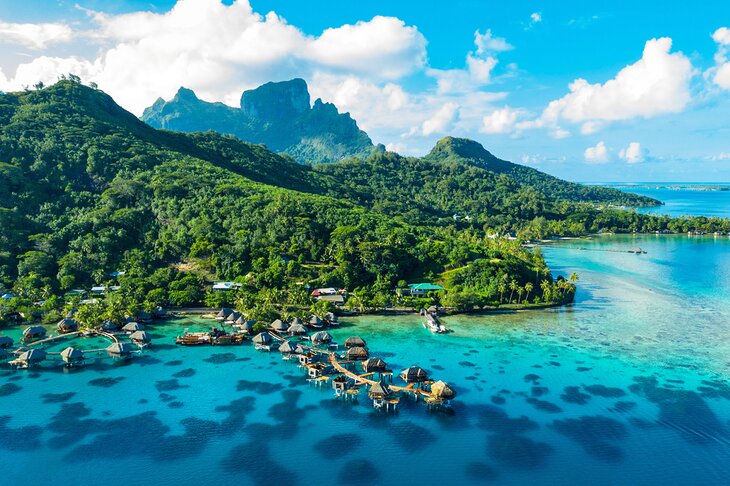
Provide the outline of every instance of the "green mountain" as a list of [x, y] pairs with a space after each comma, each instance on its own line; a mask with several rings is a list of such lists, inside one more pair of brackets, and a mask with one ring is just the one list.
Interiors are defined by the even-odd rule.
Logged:
[[[154, 129], [121, 108], [108, 95], [68, 79], [42, 90], [0, 94], [0, 292], [11, 291], [17, 298], [0, 301], [0, 317], [8, 309], [61, 311], [64, 292], [97, 284], [120, 285], [122, 290], [105, 296], [101, 303], [83, 307], [89, 321], [140, 306], [232, 303], [264, 319], [288, 309], [295, 312], [313, 304], [305, 286], [340, 286], [350, 289], [357, 307], [383, 307], [393, 301], [392, 287], [406, 281], [437, 281], [448, 287], [443, 303], [459, 308], [505, 303], [500, 289], [507, 283], [536, 290], [529, 300], [563, 302], [572, 298], [572, 287], [563, 280], [552, 279], [541, 254], [522, 247], [518, 241], [492, 237], [495, 232], [516, 232], [527, 238], [555, 235], [579, 235], [599, 231], [730, 231], [728, 220], [658, 218], [548, 194], [488, 165], [495, 165], [475, 143], [445, 138], [427, 158], [405, 158], [391, 152], [311, 167], [234, 137], [213, 132], [187, 134]], [[233, 294], [210, 292], [210, 280], [235, 278], [243, 287]], [[125, 275], [110, 277], [122, 269]]]
[[367, 157], [376, 148], [366, 133], [360, 130], [348, 113], [340, 114], [332, 103], [324, 103], [318, 98], [311, 106], [309, 93], [305, 80], [294, 79], [289, 81], [264, 84], [258, 88], [243, 92], [239, 108], [230, 107], [221, 103], [210, 103], [198, 99], [193, 91], [182, 87], [171, 101], [159, 99], [150, 107], [145, 110], [141, 119], [153, 127], [182, 132], [202, 132], [211, 130], [220, 133], [233, 135], [244, 141], [265, 145], [272, 151], [286, 153], [302, 163], [334, 162], [349, 156]]

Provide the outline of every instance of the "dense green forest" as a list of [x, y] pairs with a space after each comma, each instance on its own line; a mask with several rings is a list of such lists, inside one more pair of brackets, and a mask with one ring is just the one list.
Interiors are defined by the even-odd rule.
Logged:
[[[99, 294], [97, 304], [83, 306], [82, 319], [91, 320], [141, 307], [234, 304], [254, 317], [269, 318], [281, 312], [300, 312], [315, 304], [308, 295], [310, 287], [333, 286], [350, 289], [350, 305], [365, 309], [395, 305], [418, 306], [427, 302], [396, 298], [393, 288], [414, 281], [437, 281], [448, 287], [445, 293], [428, 297], [459, 309], [510, 303], [558, 303], [571, 300], [575, 279], [553, 278], [540, 252], [524, 249], [518, 240], [494, 237], [495, 233], [517, 232], [526, 237], [584, 233], [597, 230], [726, 229], [727, 221], [662, 219], [607, 208], [607, 204], [622, 203], [585, 193], [583, 203], [544, 194], [543, 187], [520, 182], [455, 155], [440, 160], [435, 154], [419, 160], [388, 153], [313, 168], [236, 138], [212, 133], [186, 134], [155, 130], [118, 106], [108, 95], [71, 77], [52, 86], [0, 95], [0, 270], [0, 291], [11, 295], [0, 302], [1, 311], [45, 312], [48, 319], [79, 303], [72, 291], [98, 285], [119, 285], [119, 291]], [[243, 285], [236, 292], [211, 292], [209, 283], [216, 279], [235, 280]], [[439, 150], [455, 142], [451, 139], [441, 142]]]

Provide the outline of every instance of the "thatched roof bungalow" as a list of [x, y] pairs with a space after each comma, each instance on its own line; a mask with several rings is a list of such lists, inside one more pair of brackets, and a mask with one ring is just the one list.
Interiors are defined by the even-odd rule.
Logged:
[[352, 336], [348, 338], [347, 338], [345, 342], [345, 347], [347, 348], [358, 347], [365, 347], [366, 343], [364, 339], [358, 336]]
[[328, 344], [332, 342], [332, 336], [328, 332], [324, 331], [320, 331], [311, 336], [311, 340], [312, 344], [316, 346], [323, 344]]
[[376, 357], [374, 358], [370, 358], [362, 362], [362, 368], [365, 373], [378, 372], [382, 372], [387, 370], [387, 365], [385, 361], [381, 358]]
[[368, 359], [369, 355], [368, 351], [365, 347], [355, 346], [348, 349], [346, 353], [346, 359], [350, 361], [363, 361]]
[[30, 326], [23, 330], [23, 339], [26, 341], [34, 340], [44, 338], [46, 335], [46, 330], [44, 327], [35, 325], [37, 326]]
[[306, 335], [307, 331], [306, 327], [302, 324], [292, 324], [288, 329], [287, 331], [289, 335], [294, 336], [299, 336]]
[[216, 316], [217, 321], [218, 320], [225, 320], [228, 316], [234, 312], [233, 309], [229, 308], [222, 308], [218, 313]]
[[114, 331], [119, 329], [120, 327], [119, 323], [109, 320], [105, 320], [101, 325], [102, 330], [105, 331]]
[[71, 347], [66, 347], [60, 354], [62, 360], [67, 364], [71, 365], [81, 363], [84, 359], [84, 355], [83, 351], [77, 348]]
[[242, 313], [235, 311], [226, 317], [225, 322], [231, 324], [235, 323], [238, 319], [242, 317]]
[[318, 316], [314, 315], [312, 315], [309, 320], [309, 326], [317, 328], [324, 326], [322, 321]]
[[275, 319], [269, 326], [270, 329], [278, 333], [283, 333], [287, 332], [289, 326], [280, 319]]
[[296, 353], [296, 347], [289, 341], [284, 341], [279, 347], [279, 349], [280, 353], [285, 354], [291, 354]]
[[393, 392], [387, 384], [381, 381], [382, 382], [377, 382], [372, 385], [371, 386], [368, 392], [368, 396], [372, 399], [387, 399], [393, 396]]
[[257, 345], [269, 345], [273, 342], [273, 337], [267, 332], [262, 332], [258, 334], [251, 340]]
[[293, 326], [294, 325], [304, 325], [304, 323], [300, 318], [296, 317], [295, 317], [291, 320], [290, 324]]
[[46, 351], [40, 348], [36, 348], [24, 352], [18, 357], [17, 361], [23, 365], [28, 366], [35, 364], [46, 359]]
[[122, 327], [122, 330], [129, 333], [133, 333], [137, 331], [141, 331], [145, 329], [145, 326], [139, 323], [135, 322], [129, 322]]
[[425, 370], [417, 366], [412, 366], [400, 372], [400, 377], [407, 383], [421, 383], [427, 380], [428, 376]]
[[115, 342], [108, 346], [105, 350], [111, 355], [117, 357], [122, 357], [131, 355], [131, 354], [134, 349], [131, 343], [123, 342]]
[[133, 332], [130, 336], [130, 340], [135, 344], [140, 345], [147, 344], [151, 342], [151, 336], [143, 330]]
[[73, 319], [69, 318], [65, 318], [58, 322], [57, 327], [58, 331], [63, 333], [74, 332], [78, 330], [78, 323]]
[[450, 400], [456, 397], [456, 392], [446, 383], [440, 380], [431, 385], [430, 391], [433, 398], [444, 400]]
[[7, 336], [0, 336], [0, 349], [6, 349], [12, 347], [14, 343], [13, 339]]

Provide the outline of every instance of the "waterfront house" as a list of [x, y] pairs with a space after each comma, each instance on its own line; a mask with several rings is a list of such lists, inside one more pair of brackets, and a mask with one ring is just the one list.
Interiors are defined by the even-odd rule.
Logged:
[[222, 308], [218, 313], [216, 316], [216, 320], [218, 320], [225, 321], [228, 316], [234, 312], [233, 309], [229, 308]]
[[362, 368], [365, 373], [378, 372], [382, 372], [387, 370], [387, 364], [382, 358], [376, 357], [374, 358], [370, 358], [362, 362]]
[[44, 338], [45, 338], [46, 334], [46, 329], [41, 326], [31, 326], [24, 329], [23, 334], [23, 339], [25, 342], [29, 342]]
[[47, 353], [42, 349], [32, 349], [22, 353], [15, 361], [18, 366], [24, 368], [28, 368], [46, 359]]
[[242, 317], [242, 313], [235, 311], [226, 317], [225, 322], [228, 324], [235, 324], [235, 323], [238, 319]]
[[288, 329], [289, 326], [280, 319], [275, 319], [269, 326], [270, 329], [278, 333], [286, 333]]
[[345, 296], [341, 294], [336, 294], [332, 295], [321, 295], [316, 297], [316, 300], [321, 301], [325, 301], [330, 302], [337, 306], [343, 306], [345, 303]]
[[456, 392], [446, 383], [440, 380], [431, 385], [430, 391], [431, 393], [431, 397], [437, 399], [447, 401], [452, 399], [456, 397]]
[[391, 399], [394, 395], [388, 384], [384, 382], [380, 381], [375, 383], [370, 386], [368, 393], [369, 398], [376, 400], [387, 400]]
[[143, 330], [133, 332], [130, 336], [130, 340], [135, 344], [139, 346], [143, 346], [151, 342], [151, 336]]
[[78, 365], [82, 363], [84, 359], [84, 353], [79, 349], [72, 347], [66, 347], [60, 354], [62, 360], [69, 366], [73, 366]]
[[323, 344], [328, 344], [332, 342], [332, 336], [328, 332], [324, 331], [320, 331], [312, 335], [311, 340], [312, 344], [316, 346]]
[[401, 372], [399, 376], [407, 383], [422, 383], [428, 379], [428, 376], [425, 370], [420, 367], [416, 366], [411, 366]]
[[305, 326], [301, 323], [297, 324], [293, 323], [289, 327], [287, 331], [289, 335], [294, 336], [302, 336], [307, 334], [307, 330]]
[[78, 323], [74, 320], [70, 318], [64, 318], [57, 324], [57, 328], [59, 332], [64, 333], [74, 332], [78, 330]]
[[296, 347], [289, 341], [284, 341], [279, 347], [279, 349], [280, 353], [285, 354], [292, 354], [296, 353]]
[[364, 339], [358, 336], [352, 336], [348, 338], [347, 338], [344, 344], [346, 348], [359, 347], [365, 347], [366, 343]]
[[269, 346], [273, 341], [273, 337], [267, 332], [261, 332], [255, 336], [252, 340], [257, 347], [262, 346]]
[[444, 290], [442, 286], [430, 283], [416, 283], [408, 285], [408, 289], [402, 289], [401, 292], [402, 294], [409, 295], [416, 297], [422, 297], [426, 296], [430, 292], [434, 292]]
[[123, 326], [122, 329], [124, 331], [131, 334], [137, 331], [141, 331], [145, 329], [144, 325], [141, 324], [136, 322], [129, 322]]
[[350, 361], [364, 361], [368, 359], [369, 355], [368, 351], [366, 348], [359, 346], [355, 346], [348, 349], [346, 353], [346, 359]]
[[112, 356], [116, 358], [123, 358], [130, 357], [133, 350], [131, 343], [123, 342], [116, 342], [109, 345], [106, 349], [107, 353]]

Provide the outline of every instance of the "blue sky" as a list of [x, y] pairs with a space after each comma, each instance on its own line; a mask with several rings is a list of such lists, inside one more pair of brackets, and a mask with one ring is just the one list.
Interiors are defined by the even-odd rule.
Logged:
[[350, 113], [374, 140], [404, 154], [421, 155], [445, 134], [475, 138], [496, 155], [577, 181], [729, 181], [730, 173], [730, 5], [727, 1], [687, 2], [582, 2], [401, 1], [259, 0], [244, 1], [194, 0], [154, 2], [130, 0], [0, 1], [0, 90], [12, 90], [39, 81], [52, 81], [62, 72], [73, 72], [97, 84], [137, 115], [158, 97], [169, 99], [180, 85], [194, 89], [201, 98], [235, 105], [242, 91], [267, 81], [304, 77], [312, 93]]

